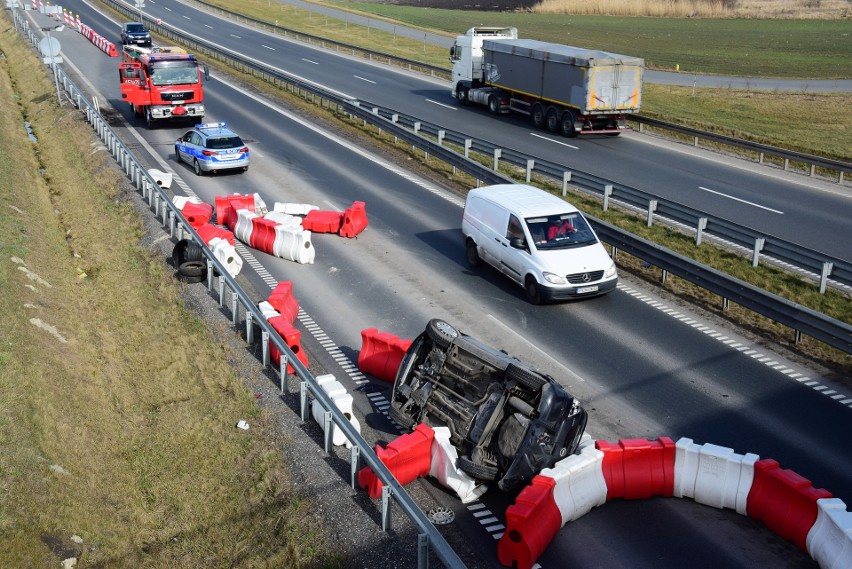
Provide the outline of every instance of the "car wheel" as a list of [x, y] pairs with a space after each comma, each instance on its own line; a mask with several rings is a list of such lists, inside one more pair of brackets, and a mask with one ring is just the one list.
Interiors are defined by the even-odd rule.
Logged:
[[481, 259], [478, 253], [478, 249], [476, 244], [474, 240], [469, 238], [466, 242], [466, 253], [467, 259], [469, 266], [473, 267], [477, 267], [481, 265]]
[[177, 144], [175, 147], [175, 158], [178, 163], [180, 163], [182, 162], [179, 150]]
[[546, 121], [545, 118], [545, 112], [543, 107], [540, 103], [536, 103], [533, 107], [531, 113], [531, 119], [534, 126], [538, 129], [542, 129], [544, 126]]
[[526, 296], [529, 302], [534, 305], [538, 305], [542, 303], [542, 300], [539, 285], [536, 280], [532, 276], [528, 276], [525, 282], [525, 288]]
[[543, 376], [531, 370], [519, 366], [511, 362], [506, 369], [506, 378], [515, 380], [520, 384], [533, 391], [538, 392], [547, 381]]
[[249, 166], [246, 166], [242, 168], [242, 172], [244, 173], [248, 171], [249, 170]]
[[197, 158], [193, 160], [193, 165], [194, 171], [197, 176], [202, 176], [203, 172], [200, 166], [200, 164]]
[[458, 337], [458, 331], [452, 326], [443, 320], [437, 319], [433, 319], [429, 321], [426, 331], [429, 337], [435, 344], [442, 348], [445, 348], [451, 344], [454, 339]]
[[389, 408], [389, 415], [392, 420], [401, 426], [404, 430], [409, 431], [415, 426], [416, 422], [412, 419], [404, 414], [400, 411], [392, 404]]
[[466, 456], [459, 456], [457, 464], [458, 468], [472, 477], [484, 481], [493, 481], [498, 477], [499, 471], [496, 466], [485, 465], [476, 463]]

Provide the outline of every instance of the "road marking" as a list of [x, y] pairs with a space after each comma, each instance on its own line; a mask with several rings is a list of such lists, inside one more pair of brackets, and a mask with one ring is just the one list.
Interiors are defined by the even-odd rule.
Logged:
[[571, 148], [577, 150], [580, 148], [551, 138], [534, 133], [530, 133], [532, 136], [551, 142]]
[[203, 25], [208, 28], [213, 29], [213, 26], [206, 24]]
[[454, 111], [457, 110], [457, 107], [444, 104], [434, 100], [426, 98], [427, 103], [428, 102]]
[[238, 36], [234, 34], [230, 34], [230, 36], [235, 38], [238, 39], [242, 39], [241, 36]]
[[184, 15], [182, 15], [183, 18], [189, 20], [190, 20], [192, 19], [188, 16]]
[[268, 46], [264, 44], [261, 44], [261, 46], [269, 50], [275, 51], [275, 48], [273, 47]]
[[699, 186], [699, 189], [737, 201], [775, 213], [784, 215], [784, 212], [767, 207], [723, 193], [705, 187]]
[[363, 77], [356, 75], [352, 75], [356, 78], [369, 83], [376, 84], [376, 81], [370, 80]]
[[166, 10], [171, 12], [172, 10], [170, 8], [166, 7], [165, 8]]
[[315, 65], [319, 65], [319, 63], [315, 61], [310, 60], [305, 58], [301, 58], [303, 62], [304, 61]]

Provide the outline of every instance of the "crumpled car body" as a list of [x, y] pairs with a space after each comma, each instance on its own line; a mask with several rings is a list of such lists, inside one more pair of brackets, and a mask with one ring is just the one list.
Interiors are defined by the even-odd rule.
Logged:
[[578, 401], [551, 377], [535, 371], [517, 359], [459, 331], [443, 320], [433, 319], [413, 342], [402, 359], [392, 391], [390, 416], [404, 428], [409, 429], [421, 423], [434, 427], [445, 426], [450, 429], [450, 442], [458, 449], [458, 468], [485, 485], [496, 483], [500, 490], [510, 491], [528, 483], [540, 470], [550, 467], [576, 450], [586, 426], [588, 415]]

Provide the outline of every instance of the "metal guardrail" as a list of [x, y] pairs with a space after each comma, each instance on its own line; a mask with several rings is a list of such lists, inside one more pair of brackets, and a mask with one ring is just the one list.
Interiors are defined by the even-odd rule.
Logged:
[[[280, 87], [301, 95], [315, 103], [347, 113], [391, 134], [488, 184], [514, 182], [495, 171], [499, 160], [512, 160], [513, 164], [526, 168], [528, 181], [535, 170], [547, 175], [547, 163], [507, 149], [501, 149], [486, 141], [479, 141], [433, 126], [427, 126], [411, 117], [359, 101], [348, 100], [306, 81], [231, 51], [224, 51], [211, 43], [150, 21], [151, 28], [165, 36], [183, 43], [200, 53], [208, 55]], [[716, 229], [723, 238], [744, 240], [741, 235], [753, 236], [753, 264], [757, 264], [762, 250], [783, 252], [789, 250], [786, 256], [795, 264], [797, 260], [822, 267], [821, 287], [825, 286], [829, 272], [844, 285], [852, 284], [852, 264], [839, 259], [836, 266], [823, 255], [788, 243], [775, 246], [774, 240], [767, 240], [764, 234], [726, 221], [676, 203], [663, 201], [666, 211], [675, 212], [696, 225], [696, 240], [699, 244], [708, 226]], [[847, 353], [852, 353], [852, 326], [819, 313], [811, 319], [801, 316], [814, 311], [790, 301], [784, 301], [784, 306], [758, 313], [771, 318], [786, 311], [785, 323], [807, 322], [812, 330], [820, 329], [817, 335], [830, 341], [829, 345]], [[624, 190], [616, 197], [636, 201], [638, 196], [650, 196], [639, 190], [614, 184], [590, 174], [564, 170], [562, 166], [550, 164], [549, 168], [560, 171], [564, 196], [569, 182], [576, 185], [580, 183], [603, 196], [605, 209], [617, 187]], [[654, 264], [666, 272], [675, 267], [678, 255], [659, 246], [645, 249], [640, 238], [614, 227], [610, 232], [617, 232], [622, 243], [631, 243], [630, 247], [621, 247], [644, 259], [645, 255], [656, 258]], [[481, 151], [493, 150], [494, 170], [468, 158], [471, 149]], [[697, 275], [677, 274], [699, 286], [703, 286], [700, 276], [713, 269], [696, 263]], [[646, 202], [649, 222], [653, 221], [654, 211], [661, 204], [659, 199]], [[465, 149], [462, 155], [443, 145], [453, 137]], [[105, 0], [130, 17], [136, 13], [111, 0]], [[437, 143], [419, 134], [430, 129]], [[756, 308], [773, 305], [770, 299], [762, 303], [751, 302]], [[753, 286], [751, 293], [775, 296]], [[797, 340], [805, 331], [794, 327]], [[667, 251], [672, 256], [669, 261], [660, 251]], [[412, 122], [411, 131], [403, 126], [406, 122]], [[728, 277], [734, 283], [741, 281]]]
[[[393, 499], [418, 529], [418, 568], [428, 568], [428, 553], [431, 548], [446, 567], [461, 569], [466, 566], [386, 466], [377, 456], [371, 446], [353, 426], [308, 370], [299, 360], [281, 336], [268, 322], [255, 303], [240, 286], [188, 222], [141, 162], [116, 134], [99, 112], [77, 87], [60, 66], [55, 66], [56, 77], [71, 102], [84, 114], [115, 160], [142, 195], [155, 215], [169, 231], [172, 238], [183, 239], [185, 234], [201, 246], [208, 268], [207, 290], [213, 293], [215, 273], [218, 277], [220, 306], [225, 307], [225, 288], [230, 289], [233, 326], [238, 326], [240, 309], [244, 312], [246, 343], [254, 343], [254, 327], [260, 328], [264, 369], [269, 365], [270, 343], [279, 350], [281, 356], [279, 373], [282, 393], [289, 388], [288, 362], [300, 381], [300, 408], [302, 422], [308, 417], [309, 395], [319, 402], [324, 411], [324, 444], [326, 453], [331, 453], [333, 428], [339, 428], [353, 445], [350, 451], [350, 485], [355, 489], [359, 462], [365, 462], [382, 482], [382, 525], [384, 532], [391, 528], [391, 499]], [[24, 18], [14, 11], [13, 16], [15, 25], [35, 46], [41, 38], [36, 35]]]
[[[845, 173], [852, 173], [852, 163], [834, 160], [731, 137], [691, 128], [639, 115], [628, 115], [627, 120], [638, 123], [640, 133], [645, 125], [693, 137], [695, 147], [700, 139], [741, 149], [758, 154], [758, 163], [763, 164], [766, 156], [776, 156], [784, 160], [783, 170], [789, 170], [790, 161], [808, 165], [811, 177], [816, 176], [816, 167], [838, 172], [838, 183], [843, 184]], [[423, 70], [434, 76], [451, 79], [451, 70], [441, 67], [349, 44], [310, 34], [249, 17], [244, 15], [201, 0], [193, 0], [211, 11], [223, 14], [238, 21], [243, 21], [256, 27], [326, 48], [331, 47], [338, 51], [345, 50], [353, 54], [362, 53], [372, 61], [386, 61], [390, 64], [414, 70]]]

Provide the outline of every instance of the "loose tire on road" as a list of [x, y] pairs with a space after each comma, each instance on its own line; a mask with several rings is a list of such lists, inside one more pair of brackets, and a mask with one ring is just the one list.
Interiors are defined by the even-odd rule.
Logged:
[[201, 246], [193, 240], [183, 239], [178, 242], [173, 249], [172, 258], [173, 266], [178, 268], [184, 263], [192, 261], [204, 261], [204, 256]]
[[189, 261], [181, 264], [178, 269], [177, 274], [178, 280], [188, 283], [195, 283], [204, 281], [207, 276], [207, 267], [205, 262], [201, 261]]

